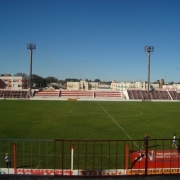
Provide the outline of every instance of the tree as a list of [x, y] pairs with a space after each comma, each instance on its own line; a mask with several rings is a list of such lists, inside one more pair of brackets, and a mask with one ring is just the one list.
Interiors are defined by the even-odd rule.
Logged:
[[45, 79], [40, 76], [36, 75], [37, 74], [32, 74], [32, 86], [35, 88], [39, 88], [46, 87]]
[[100, 79], [95, 79], [94, 82], [101, 82]]
[[47, 84], [52, 83], [58, 83], [58, 79], [54, 77], [46, 77], [45, 79]]
[[80, 82], [80, 80], [76, 78], [77, 79], [70, 78], [66, 78], [65, 81], [68, 82]]
[[27, 74], [23, 73], [18, 73], [13, 76], [20, 76], [28, 78], [26, 77], [28, 77]]
[[1, 76], [2, 76], [6, 75], [11, 76], [11, 74], [1, 74]]
[[173, 80], [172, 82], [169, 82], [169, 85], [173, 85], [174, 84]]

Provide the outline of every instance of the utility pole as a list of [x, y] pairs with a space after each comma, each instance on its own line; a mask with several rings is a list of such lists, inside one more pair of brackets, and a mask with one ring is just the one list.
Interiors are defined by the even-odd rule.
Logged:
[[152, 46], [145, 46], [144, 50], [145, 48], [145, 52], [149, 53], [148, 54], [148, 88], [147, 92], [149, 93], [150, 81], [150, 52], [153, 52], [154, 51], [154, 47]]
[[36, 44], [34, 43], [28, 43], [27, 45], [27, 49], [31, 50], [30, 51], [30, 72], [29, 85], [29, 97], [32, 97], [31, 89], [32, 87], [32, 58], [33, 50], [36, 49]]

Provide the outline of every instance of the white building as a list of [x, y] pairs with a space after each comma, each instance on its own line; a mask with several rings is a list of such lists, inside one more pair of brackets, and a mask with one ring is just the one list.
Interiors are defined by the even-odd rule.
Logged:
[[146, 85], [144, 82], [116, 82], [114, 80], [111, 84], [111, 89], [114, 90], [120, 91], [124, 91], [128, 89], [145, 89]]
[[0, 89], [16, 90], [18, 90], [27, 89], [28, 87], [28, 79], [24, 77], [20, 76], [12, 76], [9, 74], [5, 74], [2, 76], [0, 76]]
[[98, 88], [99, 83], [97, 82], [89, 82], [82, 80], [79, 82], [67, 82], [67, 90], [97, 90]]
[[[148, 85], [147, 82], [116, 82], [114, 79], [111, 84], [111, 89], [114, 90], [119, 91], [123, 92], [121, 91], [126, 91], [128, 89], [145, 90], [147, 90]], [[150, 89], [153, 90], [151, 89], [156, 89], [156, 90], [160, 89], [160, 84], [156, 83], [157, 84], [151, 84], [150, 82]]]

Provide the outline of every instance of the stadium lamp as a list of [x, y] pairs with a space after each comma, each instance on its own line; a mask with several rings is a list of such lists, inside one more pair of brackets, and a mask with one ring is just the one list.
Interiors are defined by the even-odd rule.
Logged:
[[31, 90], [32, 75], [32, 54], [34, 49], [36, 49], [36, 44], [34, 43], [28, 43], [26, 47], [28, 47], [26, 48], [30, 50], [30, 72], [29, 85], [29, 96], [32, 97]]
[[32, 43], [28, 43], [27, 45], [27, 49], [34, 50], [32, 49], [36, 49], [36, 44]]
[[154, 47], [152, 46], [145, 46], [145, 51], [148, 52], [153, 52], [154, 51]]
[[144, 48], [145, 52], [148, 52], [148, 93], [149, 93], [150, 79], [150, 52], [153, 52], [154, 51], [154, 47], [152, 46], [145, 46]]

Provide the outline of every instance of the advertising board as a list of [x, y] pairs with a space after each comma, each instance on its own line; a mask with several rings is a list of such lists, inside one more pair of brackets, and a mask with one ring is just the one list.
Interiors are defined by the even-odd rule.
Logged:
[[134, 169], [144, 169], [146, 168], [146, 164], [147, 162], [147, 167], [148, 169], [159, 168], [179, 168], [180, 164], [180, 153], [176, 150], [148, 150], [148, 152], [146, 156], [146, 151], [130, 151], [130, 154], [132, 166], [131, 168]]

